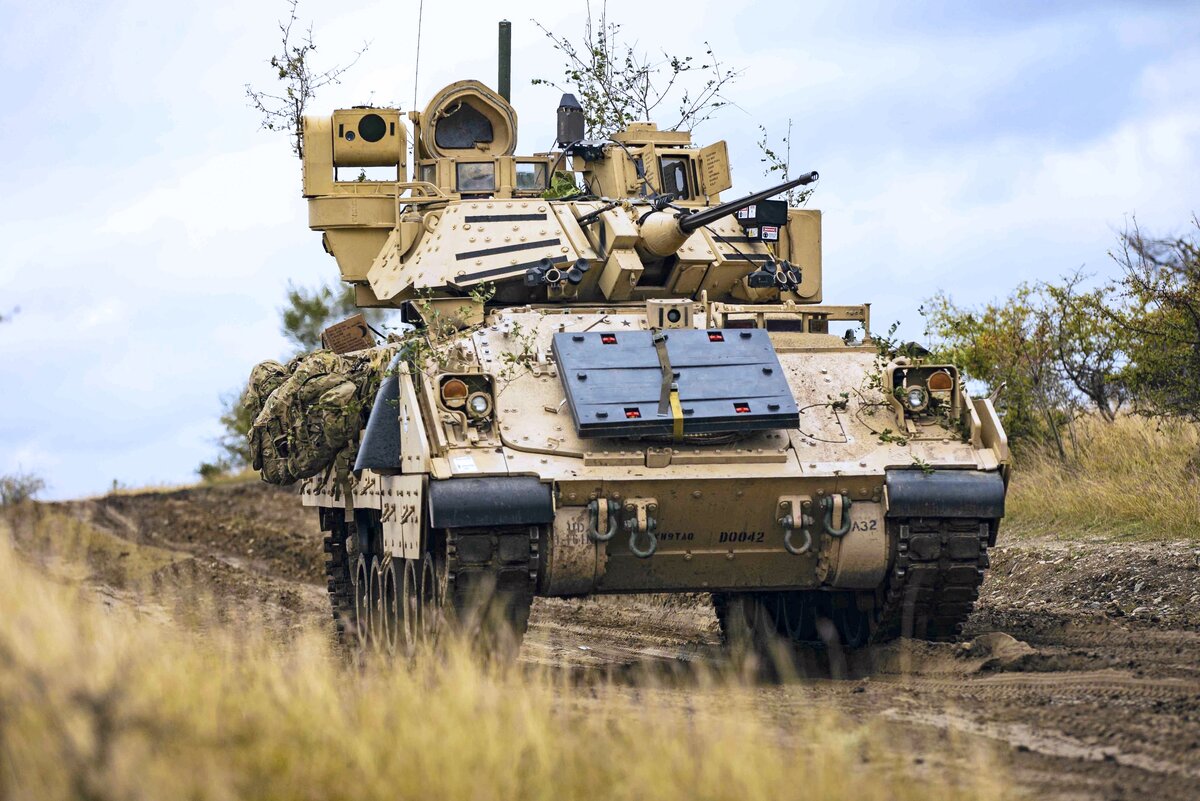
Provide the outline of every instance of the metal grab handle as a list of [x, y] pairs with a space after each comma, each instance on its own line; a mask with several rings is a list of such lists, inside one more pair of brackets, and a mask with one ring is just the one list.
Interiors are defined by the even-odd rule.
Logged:
[[598, 531], [599, 519], [599, 500], [592, 500], [588, 505], [589, 523], [587, 532], [589, 539], [595, 542], [609, 542], [615, 535], [618, 525], [619, 504], [611, 500], [607, 501], [608, 523], [606, 531], [602, 534]]
[[[802, 555], [809, 552], [812, 546], [812, 535], [808, 528], [813, 523], [812, 519], [803, 515], [801, 517], [801, 524], [799, 528], [795, 527], [793, 515], [789, 514], [779, 520], [785, 531], [783, 542], [785, 549], [793, 555]], [[804, 542], [800, 547], [793, 544], [792, 537], [798, 532], [804, 536]]]
[[852, 500], [848, 495], [842, 494], [842, 526], [836, 529], [833, 526], [833, 515], [834, 505], [833, 496], [827, 496], [822, 501], [822, 507], [826, 510], [823, 521], [826, 532], [835, 537], [840, 537], [848, 533], [851, 527], [849, 512], [852, 505]]
[[640, 532], [635, 528], [631, 532], [629, 540], [629, 547], [631, 552], [636, 556], [640, 558], [649, 558], [656, 552], [658, 541], [656, 534], [654, 532], [653, 527], [649, 527], [647, 531], [644, 532], [649, 541], [649, 547], [645, 550], [637, 548], [637, 539]]

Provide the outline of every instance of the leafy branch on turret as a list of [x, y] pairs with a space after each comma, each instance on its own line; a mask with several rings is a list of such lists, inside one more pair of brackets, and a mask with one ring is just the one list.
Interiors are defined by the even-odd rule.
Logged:
[[[756, 142], [761, 153], [760, 162], [765, 165], [763, 173], [767, 178], [778, 177], [782, 182], [791, 179], [791, 154], [793, 121], [790, 117], [787, 121], [787, 133], [781, 139], [779, 144], [772, 146], [767, 129], [762, 123], [758, 126], [762, 137]], [[785, 192], [785, 200], [790, 208], [802, 207], [816, 188], [815, 183], [804, 186], [791, 188]]]
[[302, 120], [308, 104], [316, 95], [317, 91], [329, 85], [340, 83], [341, 76], [354, 65], [369, 47], [370, 43], [366, 41], [348, 63], [318, 71], [312, 64], [312, 55], [317, 49], [313, 37], [311, 24], [301, 33], [296, 30], [298, 20], [297, 11], [299, 0], [288, 0], [289, 13], [287, 19], [278, 23], [281, 36], [279, 51], [268, 60], [283, 88], [278, 94], [256, 88], [251, 84], [245, 84], [245, 91], [251, 105], [261, 116], [261, 129], [284, 132], [292, 137], [292, 148], [297, 157], [303, 158]]
[[703, 56], [662, 54], [661, 59], [639, 49], [636, 41], [631, 43], [624, 38], [621, 24], [609, 21], [606, 3], [602, 3], [597, 18], [589, 2], [583, 36], [579, 42], [554, 32], [534, 19], [535, 23], [565, 60], [561, 79], [534, 78], [531, 83], [576, 93], [584, 109], [587, 138], [604, 139], [637, 121], [648, 121], [665, 109], [675, 106], [675, 121], [665, 128], [671, 130], [693, 130], [731, 102], [723, 92], [743, 74], [741, 70], [729, 67], [718, 59], [710, 44], [706, 42]]

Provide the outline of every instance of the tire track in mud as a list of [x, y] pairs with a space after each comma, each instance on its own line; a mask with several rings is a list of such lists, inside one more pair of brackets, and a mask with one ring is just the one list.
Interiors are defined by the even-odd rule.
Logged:
[[970, 694], [992, 698], [1015, 698], [1044, 695], [1048, 693], [1080, 693], [1092, 696], [1153, 700], [1164, 699], [1188, 699], [1200, 705], [1200, 683], [1177, 679], [1163, 679], [1141, 678], [1108, 671], [1063, 674], [1047, 673], [1008, 674], [973, 677], [956, 681], [915, 675], [897, 677], [883, 676], [874, 679], [877, 683], [901, 685], [908, 689], [920, 688], [924, 690], [953, 691], [966, 696]]
[[880, 713], [882, 718], [918, 724], [938, 729], [952, 729], [958, 732], [1000, 741], [1011, 747], [1060, 760], [1077, 762], [1113, 763], [1151, 773], [1169, 775], [1189, 779], [1200, 779], [1200, 768], [1152, 758], [1144, 754], [1126, 752], [1114, 747], [1093, 745], [1052, 730], [1038, 729], [1022, 723], [1001, 724], [974, 719], [966, 715], [947, 712], [901, 712], [889, 709]]

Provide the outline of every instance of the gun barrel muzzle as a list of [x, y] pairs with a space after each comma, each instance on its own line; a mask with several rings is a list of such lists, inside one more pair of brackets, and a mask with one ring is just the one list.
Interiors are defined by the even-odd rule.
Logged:
[[780, 184], [716, 206], [681, 217], [679, 221], [680, 230], [687, 234], [699, 228], [754, 204], [795, 187], [812, 183], [818, 180], [819, 175], [815, 170]]

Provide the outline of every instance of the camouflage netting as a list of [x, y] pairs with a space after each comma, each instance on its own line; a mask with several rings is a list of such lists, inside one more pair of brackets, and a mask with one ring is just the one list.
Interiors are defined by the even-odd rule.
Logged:
[[248, 435], [253, 467], [260, 471], [265, 481], [275, 484], [288, 484], [328, 471], [348, 471], [357, 448], [358, 436], [364, 425], [387, 367], [395, 352], [395, 347], [383, 347], [342, 355], [324, 349], [297, 357], [285, 366], [275, 361], [262, 362], [252, 370], [244, 401], [255, 420]]

